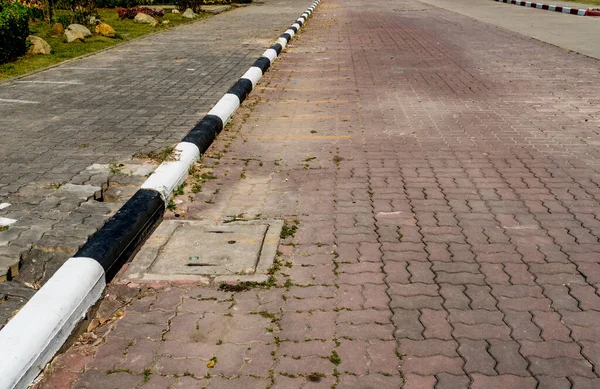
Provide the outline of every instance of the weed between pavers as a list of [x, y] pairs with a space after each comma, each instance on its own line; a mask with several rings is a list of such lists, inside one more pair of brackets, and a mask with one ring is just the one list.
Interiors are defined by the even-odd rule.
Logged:
[[174, 201], [173, 199], [170, 199], [167, 205], [167, 209], [171, 211], [175, 211], [177, 205]]
[[235, 284], [222, 284], [219, 286], [219, 290], [227, 292], [240, 292], [249, 290], [253, 288], [262, 288], [267, 289], [275, 286], [277, 281], [275, 277], [270, 276], [268, 280], [263, 282], [247, 281], [242, 282]]
[[285, 239], [289, 237], [293, 237], [297, 231], [299, 222], [298, 220], [293, 220], [292, 223], [294, 224], [290, 224], [286, 221], [283, 226], [281, 231], [280, 236], [281, 239]]
[[320, 382], [322, 378], [323, 378], [327, 376], [323, 373], [319, 372], [313, 372], [307, 376], [307, 379], [312, 382]]
[[341, 359], [335, 350], [333, 350], [332, 353], [332, 355], [328, 358], [333, 364], [337, 366], [341, 364]]
[[114, 175], [119, 174], [120, 174], [122, 170], [125, 165], [121, 163], [117, 164], [118, 163], [110, 163], [108, 167], [109, 168], [109, 172]]
[[106, 370], [105, 374], [106, 373], [108, 375], [119, 373], [123, 373], [134, 374], [128, 369], [115, 369], [113, 370]]
[[174, 161], [175, 159], [173, 152], [176, 148], [173, 146], [167, 146], [161, 149], [155, 150], [145, 153], [138, 153], [134, 154], [133, 158], [144, 159], [149, 159], [159, 164], [166, 161]]

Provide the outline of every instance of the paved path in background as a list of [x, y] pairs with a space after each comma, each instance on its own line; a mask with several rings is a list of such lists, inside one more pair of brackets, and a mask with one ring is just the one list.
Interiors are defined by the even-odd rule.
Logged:
[[[0, 327], [33, 293], [32, 288], [39, 288], [138, 188], [152, 168], [139, 170], [137, 175], [124, 174], [144, 166], [145, 160], [132, 160], [133, 155], [152, 151], [176, 144], [282, 32], [310, 5], [310, 1], [267, 0], [163, 33], [150, 36], [89, 57], [69, 62], [24, 78], [0, 83], [0, 203], [11, 203], [9, 207], [0, 210], [0, 216], [18, 220], [6, 231], [0, 231]], [[94, 193], [100, 191], [109, 179], [114, 191], [101, 202], [94, 200]], [[2, 283], [3, 279], [14, 277], [20, 261], [20, 273], [16, 281]], [[128, 164], [119, 175], [120, 163]]]
[[292, 46], [269, 73], [202, 161], [216, 178], [205, 182], [200, 193], [181, 195], [177, 213], [188, 219], [222, 219], [228, 216], [297, 219], [297, 233], [281, 242], [276, 286], [229, 292], [196, 285], [113, 282], [98, 317], [109, 320], [55, 360], [41, 388], [276, 388], [535, 389], [590, 389], [600, 387], [600, 332], [600, 297], [596, 291], [600, 282], [599, 91], [598, 62], [465, 17], [411, 0], [382, 1], [326, 0]]
[[[477, 20], [513, 31], [565, 49], [575, 51], [600, 60], [600, 44], [597, 38], [600, 34], [600, 17], [583, 17], [529, 8], [508, 4], [500, 3], [490, 0], [421, 0], [425, 3], [467, 16], [471, 17]], [[544, 0], [543, 4], [561, 5], [576, 8], [594, 8], [599, 6], [579, 4], [579, 3]], [[569, 69], [556, 69], [560, 71], [569, 71]]]

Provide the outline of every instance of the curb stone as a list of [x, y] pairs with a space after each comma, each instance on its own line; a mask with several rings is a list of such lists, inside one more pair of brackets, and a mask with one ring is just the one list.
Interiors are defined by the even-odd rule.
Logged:
[[0, 389], [23, 389], [28, 387], [69, 337], [76, 326], [86, 315], [88, 311], [101, 297], [107, 283], [114, 277], [121, 267], [137, 250], [160, 221], [173, 192], [186, 178], [189, 167], [205, 152], [264, 74], [314, 11], [321, 0], [315, 0], [311, 6], [301, 15], [230, 89], [209, 112], [182, 140], [175, 148], [172, 160], [163, 162], [132, 197], [100, 230], [90, 237], [83, 247], [58, 270], [21, 310], [0, 332]]
[[562, 6], [558, 6], [525, 1], [511, 0], [493, 0], [499, 2], [527, 7], [559, 12], [569, 14], [581, 16], [600, 16], [600, 11], [596, 11], [587, 9], [580, 9]]

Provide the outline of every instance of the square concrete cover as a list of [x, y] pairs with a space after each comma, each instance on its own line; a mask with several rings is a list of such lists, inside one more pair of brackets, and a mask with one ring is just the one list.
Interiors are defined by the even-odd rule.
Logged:
[[143, 246], [125, 272], [124, 277], [130, 279], [151, 279], [178, 280], [203, 279], [207, 277], [264, 274], [271, 265], [276, 254], [281, 230], [283, 225], [283, 221], [256, 220], [217, 224], [210, 221], [187, 221], [169, 220], [162, 223]]

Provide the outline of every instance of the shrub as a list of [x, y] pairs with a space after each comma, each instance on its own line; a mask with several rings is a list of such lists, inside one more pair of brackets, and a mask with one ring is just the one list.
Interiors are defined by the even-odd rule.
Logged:
[[96, 4], [98, 8], [115, 8], [119, 7], [124, 8], [130, 8], [135, 7], [146, 2], [143, 0], [96, 0]]
[[57, 8], [71, 11], [70, 23], [90, 24], [90, 17], [96, 15], [96, 0], [57, 0]]
[[243, 3], [241, 2], [250, 3], [252, 0], [243, 0], [239, 1], [229, 0], [176, 0], [177, 7], [180, 11], [184, 11], [185, 9], [190, 8], [196, 13], [201, 12], [200, 7], [203, 5], [217, 5], [230, 4], [234, 2]]
[[27, 51], [28, 45], [27, 38], [29, 34], [28, 22], [29, 18], [28, 9], [20, 3], [16, 3], [0, 2], [0, 64], [8, 62], [15, 59], [19, 56], [23, 55]]
[[122, 9], [117, 9], [117, 13], [118, 13], [120, 18], [122, 19], [126, 18], [130, 19], [134, 19], [137, 13], [143, 13], [155, 17], [164, 17], [164, 10], [160, 9], [154, 9], [146, 7], [138, 7], [140, 8]]

